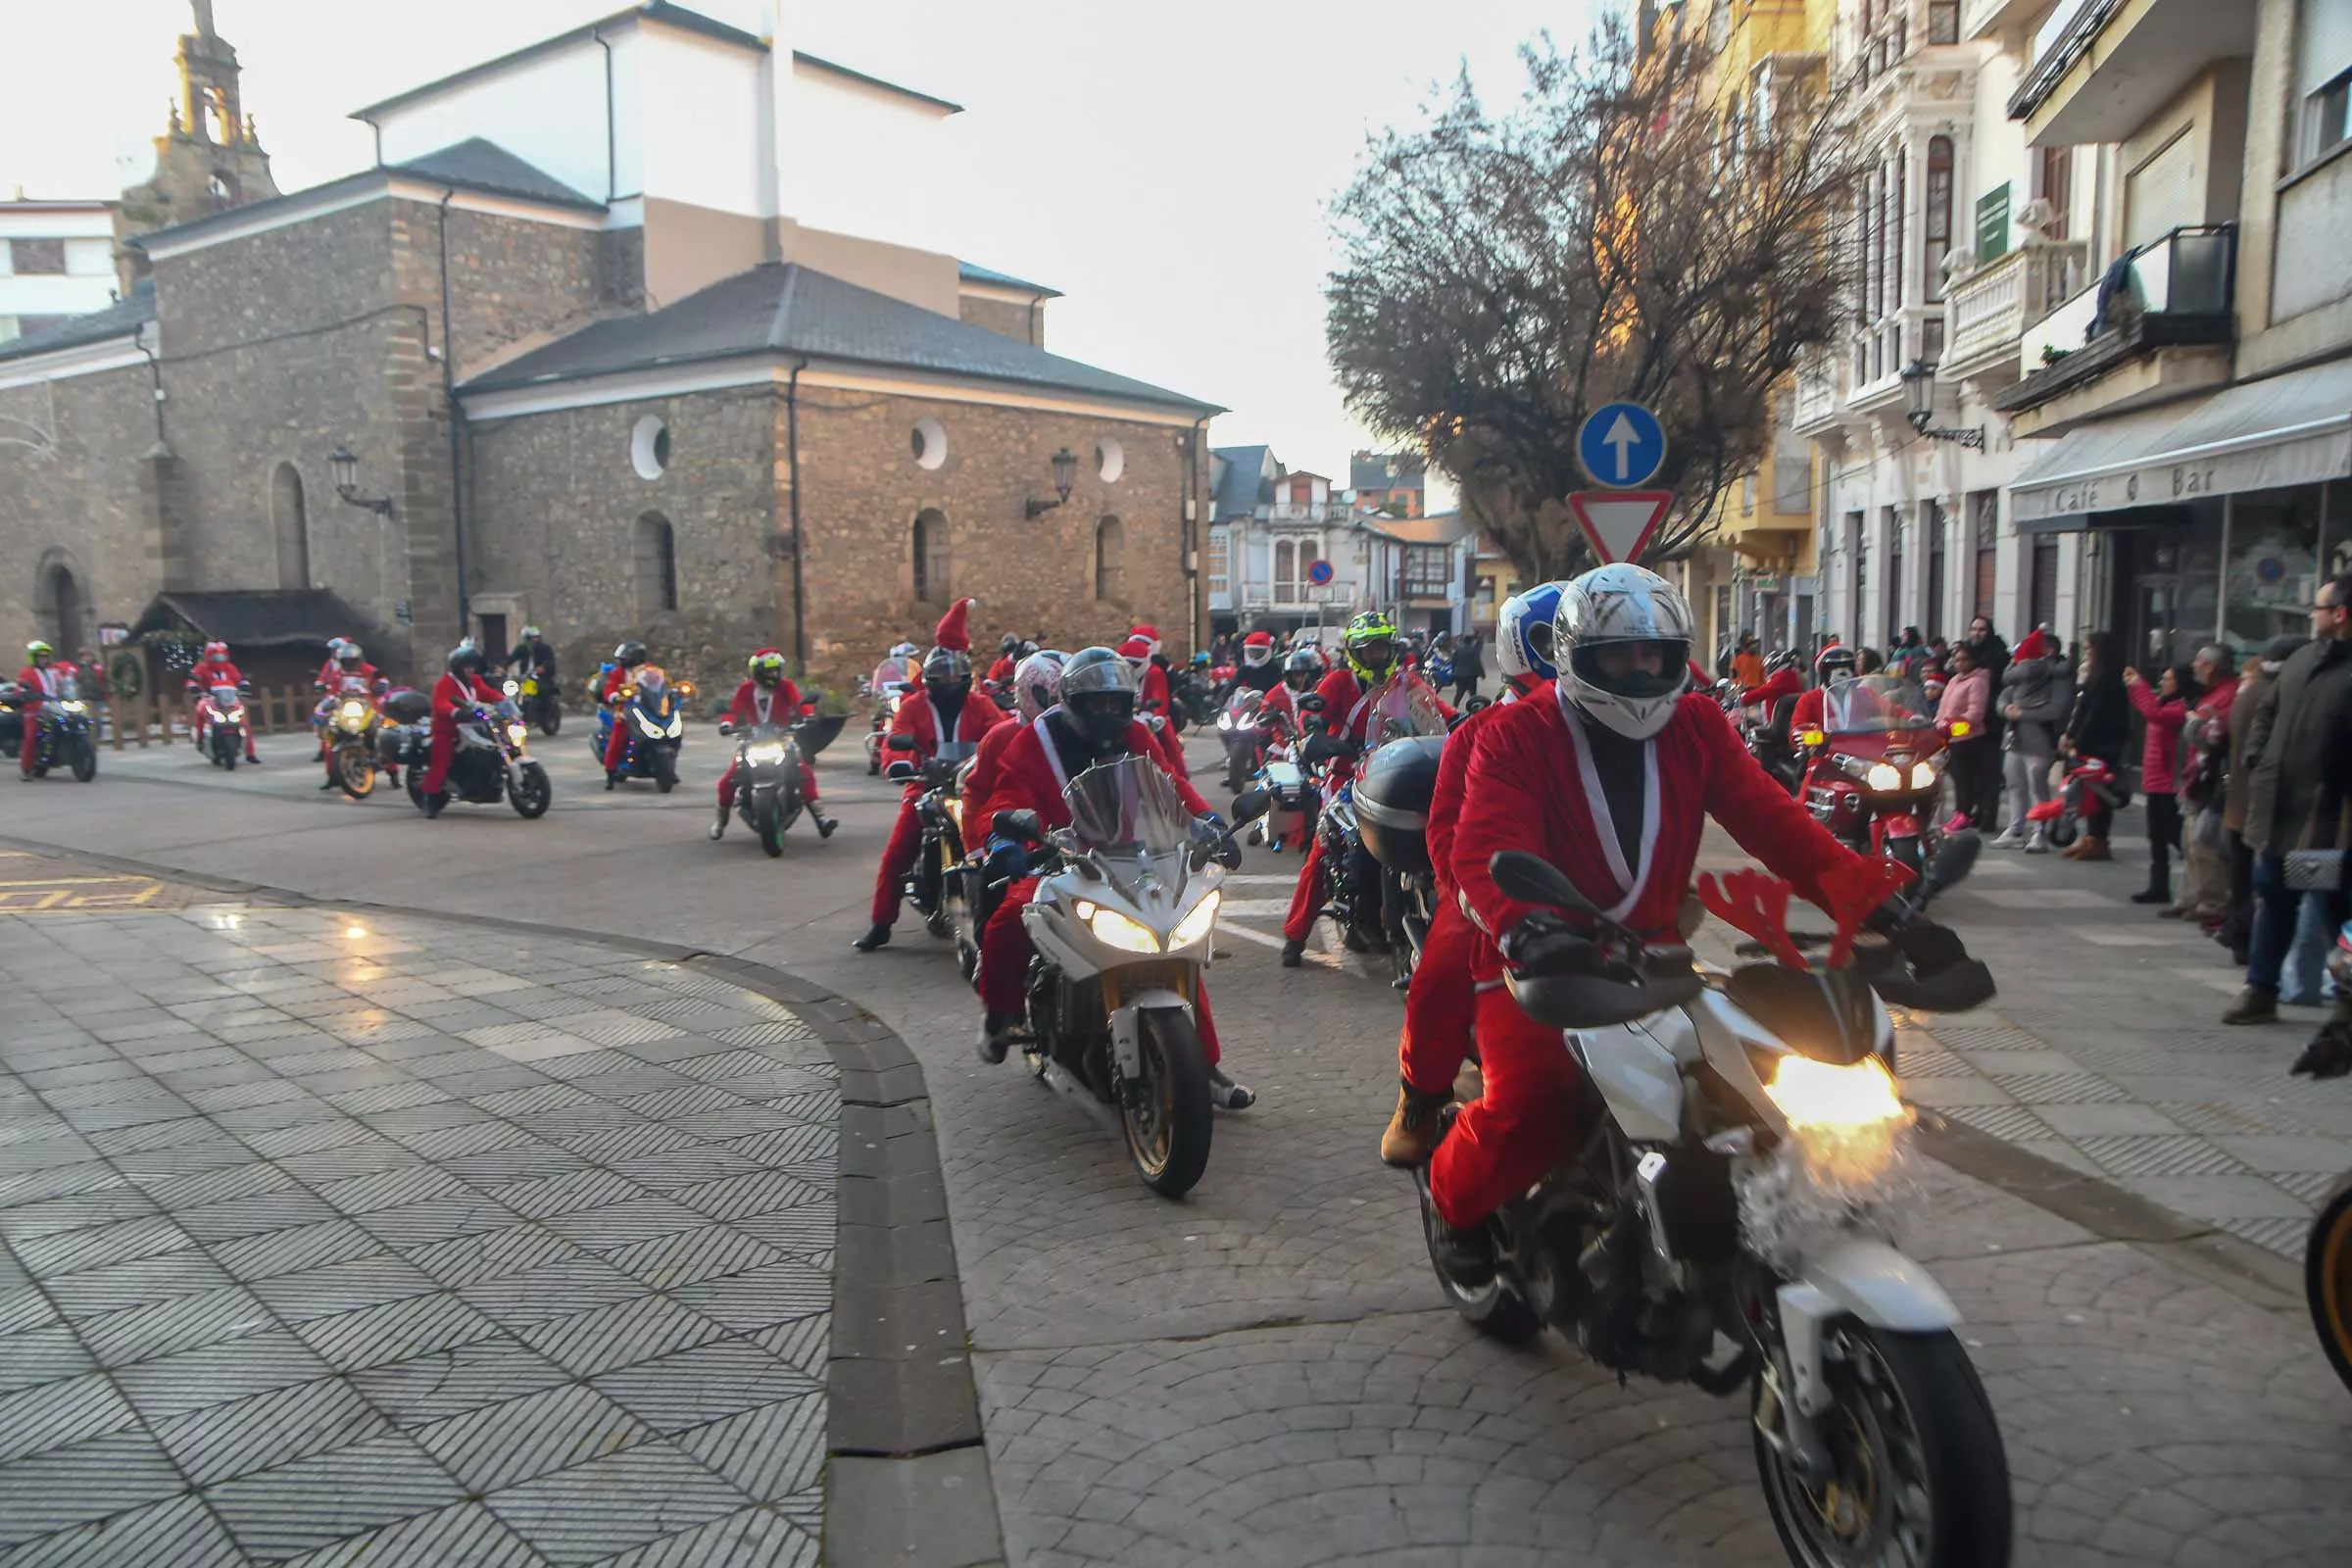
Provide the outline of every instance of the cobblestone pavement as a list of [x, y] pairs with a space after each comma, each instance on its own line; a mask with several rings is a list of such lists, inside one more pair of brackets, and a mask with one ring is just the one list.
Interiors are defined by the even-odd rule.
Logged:
[[586, 942], [523, 941], [437, 922], [220, 902], [180, 885], [73, 876], [18, 858], [0, 864], [0, 1562], [11, 1564], [813, 1564], [822, 1516], [838, 1071], [808, 1026], [781, 1004], [707, 976]]

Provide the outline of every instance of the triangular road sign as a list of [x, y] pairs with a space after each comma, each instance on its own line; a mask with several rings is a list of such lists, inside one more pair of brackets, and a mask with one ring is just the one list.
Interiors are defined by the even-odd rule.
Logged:
[[1674, 501], [1673, 491], [1594, 491], [1572, 493], [1567, 500], [1580, 528], [1602, 564], [1636, 561]]

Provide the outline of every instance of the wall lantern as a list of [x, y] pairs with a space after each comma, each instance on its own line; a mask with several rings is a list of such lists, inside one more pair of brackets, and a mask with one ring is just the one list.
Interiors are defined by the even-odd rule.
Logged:
[[1986, 433], [1983, 424], [1972, 429], [1950, 428], [1933, 428], [1936, 365], [1916, 358], [1899, 372], [1906, 398], [1908, 420], [1916, 431], [1930, 440], [1954, 442], [1965, 448], [1983, 450]]
[[1050, 461], [1054, 484], [1057, 499], [1049, 501], [1039, 499], [1033, 495], [1026, 498], [1026, 517], [1033, 520], [1066, 502], [1073, 488], [1078, 461], [1074, 453], [1065, 447], [1057, 451]]
[[360, 496], [358, 481], [358, 458], [345, 446], [338, 444], [329, 459], [334, 489], [339, 498], [347, 503], [375, 513], [387, 518], [393, 515], [394, 504], [388, 496], [369, 498]]

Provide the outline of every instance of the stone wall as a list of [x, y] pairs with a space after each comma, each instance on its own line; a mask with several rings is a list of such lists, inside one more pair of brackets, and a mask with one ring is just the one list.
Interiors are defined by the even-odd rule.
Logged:
[[56, 619], [54, 566], [72, 571], [88, 607], [78, 633], [85, 650], [94, 646], [96, 623], [135, 619], [160, 586], [160, 570], [150, 548], [153, 511], [141, 488], [142, 462], [155, 443], [148, 369], [142, 366], [0, 391], [0, 547], [8, 563], [0, 570], [0, 657], [12, 678], [24, 644], [36, 636], [71, 647]]
[[959, 299], [960, 320], [1033, 346], [1043, 347], [1043, 309], [1038, 306], [965, 295]]
[[[463, 381], [513, 345], [541, 342], [583, 325], [608, 310], [607, 258], [625, 267], [626, 252], [605, 246], [598, 231], [452, 208], [447, 213], [448, 268], [457, 379]], [[436, 204], [395, 200], [390, 205], [396, 297], [422, 305], [438, 317], [441, 298], [442, 215]]]

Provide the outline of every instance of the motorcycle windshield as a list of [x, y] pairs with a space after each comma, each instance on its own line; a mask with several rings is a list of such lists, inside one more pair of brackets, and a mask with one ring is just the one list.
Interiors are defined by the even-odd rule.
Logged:
[[1064, 794], [1072, 817], [1071, 826], [1080, 846], [1115, 856], [1140, 856], [1155, 861], [1181, 856], [1190, 842], [1192, 819], [1168, 775], [1152, 760], [1140, 757], [1128, 757], [1092, 766], [1070, 782]]
[[209, 690], [210, 699], [217, 710], [226, 710], [236, 708], [239, 703], [239, 691], [234, 685], [223, 684], [212, 686]]
[[1445, 736], [1448, 728], [1433, 691], [1424, 681], [1408, 679], [1400, 673], [1387, 680], [1372, 698], [1372, 711], [1367, 724], [1367, 736], [1376, 744], [1412, 736]]
[[936, 753], [936, 760], [942, 763], [960, 764], [974, 757], [978, 749], [977, 743], [965, 741], [947, 741], [939, 744]]
[[1889, 673], [1838, 679], [1826, 691], [1824, 702], [1825, 729], [1834, 734], [1870, 734], [1933, 728], [1932, 711], [1918, 681]]
[[1250, 688], [1244, 688], [1235, 692], [1228, 701], [1225, 709], [1237, 726], [1254, 722], [1263, 705], [1264, 695]]

